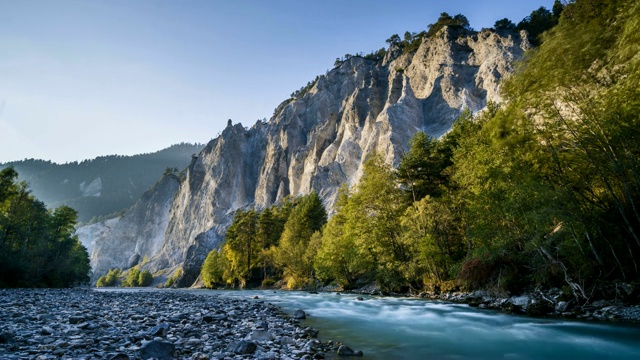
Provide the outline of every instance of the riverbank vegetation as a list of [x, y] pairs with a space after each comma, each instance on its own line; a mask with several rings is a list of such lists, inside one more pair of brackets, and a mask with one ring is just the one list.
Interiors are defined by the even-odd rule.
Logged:
[[17, 181], [18, 173], [11, 167], [0, 170], [0, 287], [67, 287], [89, 281], [90, 265], [87, 251], [74, 234], [77, 215], [75, 210], [66, 206], [59, 207], [54, 210], [47, 209], [44, 203], [32, 196], [26, 183]]
[[341, 189], [335, 214], [327, 221], [316, 193], [259, 212], [252, 209], [237, 212], [223, 249], [211, 251], [201, 273], [207, 286], [221, 284], [243, 286], [261, 280], [265, 285], [281, 279], [292, 289], [318, 280], [351, 288], [373, 280], [385, 291], [404, 291], [456, 286], [472, 289], [480, 287], [515, 292], [534, 286], [562, 287], [580, 303], [588, 301], [600, 284], [618, 281], [636, 282], [640, 281], [640, 56], [640, 4], [634, 0], [571, 1], [561, 13], [557, 26], [541, 36], [542, 44], [528, 55], [514, 75], [504, 83], [504, 104], [488, 104], [486, 111], [475, 116], [465, 111], [448, 134], [438, 140], [418, 132], [396, 171], [375, 154], [366, 163], [362, 179], [353, 189]]

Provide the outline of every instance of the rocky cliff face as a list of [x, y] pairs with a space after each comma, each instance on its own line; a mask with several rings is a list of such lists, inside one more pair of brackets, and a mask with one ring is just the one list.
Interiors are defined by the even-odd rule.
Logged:
[[222, 242], [224, 231], [231, 222], [233, 210], [253, 204], [259, 208], [267, 206], [289, 195], [303, 195], [315, 189], [331, 209], [338, 189], [344, 183], [354, 185], [360, 179], [365, 158], [374, 151], [383, 154], [389, 164], [397, 165], [411, 137], [419, 130], [436, 137], [443, 135], [465, 108], [478, 112], [486, 106], [487, 101], [500, 102], [499, 81], [512, 71], [513, 64], [530, 46], [525, 36], [517, 33], [475, 32], [458, 32], [445, 28], [435, 37], [424, 41], [415, 53], [402, 54], [401, 49], [391, 48], [382, 62], [353, 57], [321, 77], [310, 90], [300, 97], [281, 104], [268, 124], [260, 122], [247, 129], [239, 124], [230, 125], [193, 160], [173, 202], [161, 248], [147, 266], [153, 270], [183, 268], [184, 276], [179, 284], [186, 287], [193, 282], [207, 253]]
[[127, 210], [124, 216], [81, 227], [75, 232], [90, 254], [90, 260], [93, 271], [92, 282], [112, 268], [129, 268], [139, 263], [144, 257], [151, 258], [159, 252], [169, 220], [169, 211], [173, 201], [173, 197], [179, 188], [180, 180], [174, 175], [165, 175], [150, 189], [141, 196], [132, 207]]

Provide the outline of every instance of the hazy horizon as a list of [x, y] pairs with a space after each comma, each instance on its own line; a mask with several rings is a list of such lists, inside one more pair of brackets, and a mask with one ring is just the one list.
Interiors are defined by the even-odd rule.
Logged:
[[335, 59], [347, 53], [367, 53], [385, 46], [390, 35], [424, 31], [443, 12], [466, 15], [475, 30], [493, 26], [495, 21], [506, 17], [516, 23], [541, 6], [551, 8], [553, 0], [528, 0], [515, 3], [507, 0], [479, 1], [458, 0], [445, 3], [413, 0], [396, 2], [392, 5], [382, 1], [353, 1], [346, 4], [336, 1], [310, 2], [288, 1], [262, 2], [257, 0], [238, 2], [193, 1], [188, 3], [143, 0], [134, 2], [119, 0], [106, 2], [67, 0], [53, 2], [41, 0], [12, 1], [0, 0], [0, 45], [3, 55], [0, 61], [0, 163], [33, 158], [61, 163], [84, 160], [106, 155], [130, 155], [153, 152], [181, 142], [206, 143], [219, 134], [230, 120], [250, 127], [259, 119], [269, 119], [277, 105], [310, 80], [332, 68]]

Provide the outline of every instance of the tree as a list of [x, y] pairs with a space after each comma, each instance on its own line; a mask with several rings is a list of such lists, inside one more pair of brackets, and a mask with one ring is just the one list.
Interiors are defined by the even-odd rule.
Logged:
[[251, 279], [252, 275], [252, 269], [257, 265], [254, 261], [254, 253], [259, 253], [259, 247], [256, 242], [257, 238], [257, 224], [258, 216], [254, 209], [251, 209], [246, 211], [238, 210], [231, 225], [228, 229], [226, 235], [226, 241], [223, 249], [224, 254], [228, 261], [233, 279], [240, 282], [241, 286], [245, 285], [247, 281]]
[[552, 28], [557, 24], [557, 20], [552, 12], [543, 7], [540, 7], [522, 20], [517, 26], [517, 30], [526, 30], [530, 36], [530, 42], [534, 45], [538, 45], [542, 42], [541, 36], [544, 32]]
[[0, 286], [37, 286], [66, 287], [89, 280], [90, 265], [87, 252], [74, 235], [74, 227], [78, 212], [64, 205], [52, 211], [46, 209], [45, 205], [31, 195], [26, 183], [17, 183], [17, 172], [11, 168], [0, 170]]
[[494, 29], [499, 30], [515, 30], [516, 26], [512, 21], [507, 18], [502, 18], [504, 19], [497, 20], [494, 25]]
[[353, 204], [349, 205], [349, 194], [347, 186], [343, 186], [339, 191], [336, 207], [336, 212], [323, 229], [317, 253], [314, 260], [314, 268], [319, 279], [325, 281], [334, 281], [346, 289], [354, 287], [357, 280], [368, 272], [372, 271], [374, 265], [367, 253], [359, 246], [360, 242], [358, 231], [358, 211]]
[[216, 249], [214, 249], [209, 252], [203, 264], [201, 271], [201, 277], [204, 283], [207, 288], [213, 288], [217, 284], [224, 284], [226, 279], [225, 278], [225, 273], [228, 269], [228, 265], [226, 257], [221, 252]]
[[471, 28], [468, 20], [463, 14], [458, 14], [453, 17], [451, 17], [448, 13], [444, 12], [440, 14], [440, 15], [436, 23], [433, 24], [429, 24], [427, 33], [426, 34], [427, 37], [432, 37], [436, 35], [440, 30], [446, 26], [450, 27], [457, 30], [471, 30]]
[[392, 36], [385, 41], [390, 46], [396, 46], [401, 43], [401, 39], [399, 35], [397, 34], [393, 34]]
[[323, 204], [317, 193], [314, 191], [308, 195], [301, 197], [297, 205], [292, 211], [285, 224], [283, 232], [278, 247], [275, 248], [275, 262], [282, 269], [289, 288], [294, 288], [299, 287], [312, 277], [313, 269], [313, 258], [316, 255], [307, 253], [307, 248], [311, 238], [314, 233], [321, 230], [327, 219], [327, 214]]
[[348, 220], [353, 222], [354, 231], [358, 234], [357, 245], [365, 255], [369, 257], [377, 264], [376, 275], [376, 280], [382, 288], [388, 291], [398, 291], [405, 285], [398, 270], [401, 263], [408, 261], [411, 255], [406, 247], [400, 240], [401, 231], [400, 216], [408, 204], [401, 190], [396, 186], [394, 173], [391, 167], [387, 165], [379, 154], [374, 154], [365, 162], [363, 175], [353, 194], [349, 200], [349, 206], [354, 206], [353, 217]]

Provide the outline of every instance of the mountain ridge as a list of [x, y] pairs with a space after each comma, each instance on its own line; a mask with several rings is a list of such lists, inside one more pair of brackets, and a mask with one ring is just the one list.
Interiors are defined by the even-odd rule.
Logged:
[[[169, 274], [181, 267], [183, 275], [179, 285], [187, 286], [194, 281], [208, 252], [222, 243], [225, 229], [230, 224], [234, 210], [248, 206], [263, 208], [281, 200], [286, 196], [298, 196], [316, 190], [330, 210], [334, 204], [338, 188], [343, 184], [354, 185], [362, 175], [363, 161], [373, 152], [381, 153], [388, 164], [397, 165], [411, 137], [418, 131], [424, 131], [433, 136], [443, 135], [463, 110], [480, 111], [491, 101], [500, 102], [499, 87], [500, 79], [513, 71], [513, 64], [531, 46], [524, 32], [484, 30], [480, 32], [444, 26], [434, 37], [425, 37], [415, 52], [403, 53], [392, 45], [382, 60], [377, 61], [353, 56], [320, 78], [298, 98], [283, 102], [269, 122], [259, 121], [250, 128], [231, 124], [193, 159], [174, 198], [162, 246], [156, 254], [146, 254], [151, 260], [143, 266], [157, 273]], [[141, 227], [132, 227], [127, 231], [142, 236]]]

